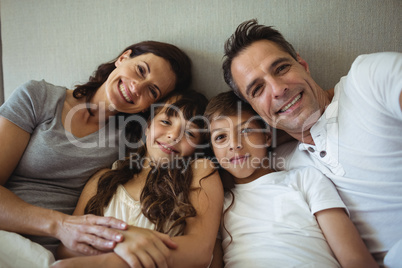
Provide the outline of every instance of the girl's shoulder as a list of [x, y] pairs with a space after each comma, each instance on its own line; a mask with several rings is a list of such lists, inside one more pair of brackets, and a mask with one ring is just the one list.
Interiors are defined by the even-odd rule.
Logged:
[[202, 158], [195, 160], [191, 163], [191, 167], [193, 171], [193, 177], [196, 178], [202, 178], [207, 177], [215, 173], [218, 174], [216, 165], [210, 160], [205, 158]]

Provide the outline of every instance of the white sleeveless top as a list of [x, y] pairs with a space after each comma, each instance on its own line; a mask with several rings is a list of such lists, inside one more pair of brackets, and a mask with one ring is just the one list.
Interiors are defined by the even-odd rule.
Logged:
[[[155, 230], [155, 225], [147, 218], [142, 214], [141, 209], [141, 205], [140, 201], [134, 200], [129, 194], [126, 190], [123, 185], [119, 185], [117, 189], [115, 194], [109, 203], [104, 212], [104, 216], [108, 216], [117, 218], [124, 221], [130, 225]], [[166, 233], [171, 236], [177, 236], [179, 229], [177, 227]], [[169, 228], [172, 222], [168, 222]]]

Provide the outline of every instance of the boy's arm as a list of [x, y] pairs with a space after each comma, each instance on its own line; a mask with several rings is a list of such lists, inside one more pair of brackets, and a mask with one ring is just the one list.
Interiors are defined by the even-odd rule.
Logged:
[[348, 216], [343, 208], [333, 208], [320, 211], [315, 214], [320, 227], [330, 247], [334, 253], [338, 261], [343, 268], [353, 267], [354, 268], [360, 268], [378, 267], [378, 265], [368, 250], [360, 236], [356, 228]]

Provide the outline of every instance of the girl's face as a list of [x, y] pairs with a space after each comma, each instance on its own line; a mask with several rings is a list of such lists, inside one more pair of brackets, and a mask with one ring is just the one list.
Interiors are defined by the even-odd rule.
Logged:
[[106, 93], [106, 100], [110, 106], [109, 107], [117, 111], [131, 114], [141, 112], [148, 109], [150, 105], [154, 103], [165, 96], [174, 89], [176, 81], [176, 76], [172, 70], [169, 62], [163, 58], [150, 53], [144, 54], [131, 58], [131, 49], [121, 55], [115, 63], [116, 67], [109, 76], [106, 82], [102, 85]]
[[151, 158], [154, 162], [163, 163], [171, 161], [176, 157], [183, 157], [190, 156], [195, 153], [196, 148], [201, 142], [201, 135], [199, 127], [194, 123], [184, 119], [181, 111], [178, 111], [178, 116], [169, 116], [165, 113], [166, 109], [165, 106], [153, 119], [147, 129], [145, 134], [146, 136], [147, 156]]

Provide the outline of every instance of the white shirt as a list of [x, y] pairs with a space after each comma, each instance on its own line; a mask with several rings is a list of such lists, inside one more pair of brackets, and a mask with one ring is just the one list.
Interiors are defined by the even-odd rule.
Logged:
[[[353, 64], [347, 76], [343, 77], [335, 88], [335, 96], [317, 123], [312, 127], [311, 132], [316, 146], [300, 143], [297, 150], [292, 153], [286, 162], [286, 169], [290, 169], [300, 166], [312, 165], [319, 169], [333, 181], [338, 191], [349, 210], [352, 220], [358, 229], [364, 241], [372, 253], [387, 252], [402, 236], [402, 113], [399, 102], [399, 97], [402, 90], [402, 53], [385, 52], [359, 56]], [[278, 158], [282, 154], [278, 150]]]
[[[225, 229], [221, 228], [225, 267], [254, 267], [339, 267], [339, 266], [316, 221], [314, 213], [330, 208], [345, 207], [332, 182], [312, 166], [285, 172], [274, 172], [263, 176], [247, 184], [237, 184], [233, 190], [235, 196], [233, 205], [225, 215], [223, 223], [229, 233]], [[225, 197], [224, 209], [227, 209], [233, 199], [229, 193]], [[231, 243], [231, 235], [233, 239]]]

